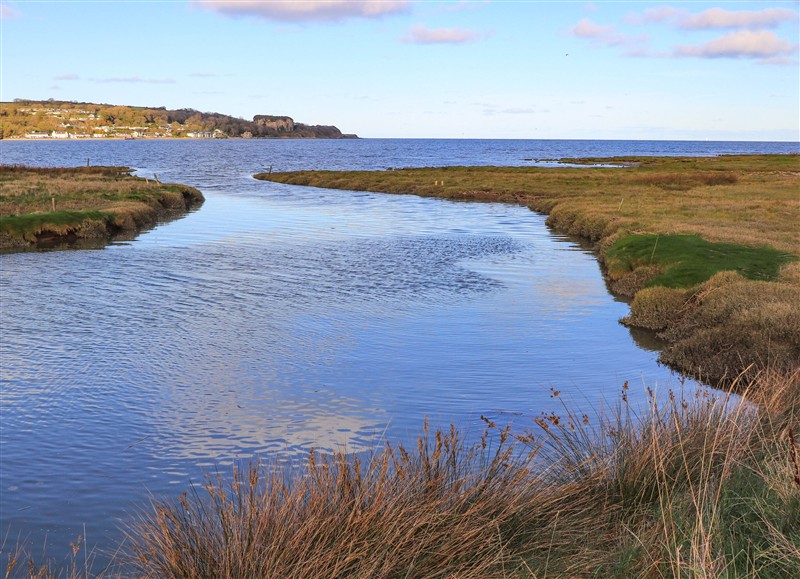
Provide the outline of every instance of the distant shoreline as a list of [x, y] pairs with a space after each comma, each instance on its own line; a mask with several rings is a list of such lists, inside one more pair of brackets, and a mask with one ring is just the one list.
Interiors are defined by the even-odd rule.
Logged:
[[0, 139], [0, 142], [6, 141], [25, 142], [90, 142], [119, 141], [224, 141], [228, 140], [245, 141], [280, 140], [301, 140], [310, 141], [323, 140], [327, 141], [332, 140], [360, 140], [362, 138], [354, 135], [337, 138], [305, 137], [254, 137], [250, 138], [236, 137], [215, 138], [179, 137], [136, 137], [132, 138], [118, 137], [86, 138], [63, 138], [43, 137], [39, 138], [11, 137]]

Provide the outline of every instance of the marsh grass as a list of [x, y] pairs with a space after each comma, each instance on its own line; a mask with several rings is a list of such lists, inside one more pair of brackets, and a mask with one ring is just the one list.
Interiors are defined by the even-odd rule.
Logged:
[[156, 222], [169, 213], [186, 211], [189, 207], [202, 202], [203, 197], [197, 190], [181, 185], [161, 183], [132, 176], [128, 167], [35, 168], [20, 166], [0, 166], [0, 247], [23, 247], [47, 241], [76, 238], [107, 238], [119, 233], [133, 233]]

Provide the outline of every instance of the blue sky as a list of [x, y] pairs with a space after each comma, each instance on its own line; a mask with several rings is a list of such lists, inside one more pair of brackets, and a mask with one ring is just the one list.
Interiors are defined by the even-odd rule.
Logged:
[[279, 0], [63, 1], [2, 0], [1, 101], [19, 98], [69, 100], [214, 111], [249, 118], [256, 114], [284, 114], [309, 124], [331, 124], [364, 137], [800, 140], [799, 2], [575, 2], [489, 1], [415, 2], [403, 0]]

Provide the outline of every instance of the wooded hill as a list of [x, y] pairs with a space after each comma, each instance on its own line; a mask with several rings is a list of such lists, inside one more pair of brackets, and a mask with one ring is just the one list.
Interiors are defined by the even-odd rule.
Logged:
[[169, 110], [164, 107], [154, 108], [50, 100], [46, 101], [18, 100], [0, 103], [0, 138], [123, 138], [127, 137], [140, 138], [213, 138], [237, 137], [251, 138], [358, 138], [354, 135], [344, 135], [336, 126], [304, 125], [287, 116], [256, 115], [252, 121], [218, 113], [201, 112], [190, 108]]

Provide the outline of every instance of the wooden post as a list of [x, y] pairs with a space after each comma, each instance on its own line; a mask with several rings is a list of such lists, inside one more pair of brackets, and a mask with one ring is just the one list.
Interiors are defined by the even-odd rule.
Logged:
[[52, 209], [53, 212], [55, 212], [55, 198], [53, 197], [51, 197]]
[[273, 168], [273, 167], [274, 166], [270, 165], [268, 173], [269, 174], [271, 175]]
[[86, 166], [89, 167], [90, 165], [90, 160], [91, 159], [87, 158], [87, 162]]

